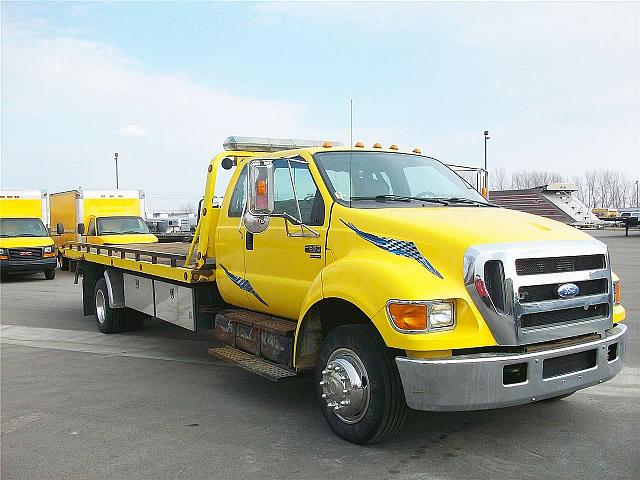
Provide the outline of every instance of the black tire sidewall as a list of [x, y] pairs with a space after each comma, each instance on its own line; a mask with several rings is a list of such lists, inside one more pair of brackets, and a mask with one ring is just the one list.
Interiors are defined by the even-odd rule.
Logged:
[[[349, 325], [336, 328], [329, 333], [324, 341], [318, 356], [315, 375], [316, 381], [316, 390], [321, 410], [327, 422], [336, 434], [347, 441], [358, 444], [364, 444], [378, 440], [388, 420], [388, 416], [395, 413], [389, 410], [393, 408], [391, 399], [394, 394], [391, 375], [398, 375], [394, 364], [389, 362], [390, 354], [379, 338], [377, 332], [371, 327], [364, 325]], [[355, 424], [348, 424], [339, 419], [327, 405], [326, 401], [321, 398], [322, 388], [319, 384], [324, 369], [331, 354], [339, 348], [347, 348], [355, 352], [364, 364], [367, 374], [370, 393], [369, 405], [365, 416]], [[402, 397], [403, 405], [396, 408], [406, 408]]]
[[[96, 308], [96, 323], [101, 333], [115, 333], [120, 331], [120, 325], [117, 317], [120, 312], [116, 312], [110, 307], [108, 291], [104, 277], [97, 280], [94, 291], [94, 308]], [[105, 301], [105, 319], [103, 323], [100, 323], [97, 313], [96, 297], [99, 291], [102, 291]]]
[[50, 269], [52, 270], [46, 270], [44, 271], [45, 279], [48, 280], [52, 280], [54, 279], [56, 274], [56, 270], [54, 269]]

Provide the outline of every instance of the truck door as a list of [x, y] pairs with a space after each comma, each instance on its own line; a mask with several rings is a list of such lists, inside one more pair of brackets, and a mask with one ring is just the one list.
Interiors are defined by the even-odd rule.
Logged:
[[225, 301], [231, 304], [244, 307], [249, 307], [248, 292], [248, 287], [245, 281], [245, 260], [244, 256], [247, 231], [241, 221], [245, 208], [247, 188], [247, 168], [245, 164], [233, 184], [233, 178], [230, 184], [235, 185], [230, 193], [229, 204], [223, 203], [216, 228], [216, 278], [219, 290]]
[[289, 222], [288, 231], [285, 218], [275, 216], [270, 218], [268, 227], [264, 232], [257, 234], [245, 233], [248, 237], [245, 243], [245, 276], [256, 294], [249, 294], [249, 304], [250, 308], [286, 318], [297, 320], [310, 285], [325, 265], [325, 252], [326, 220], [325, 203], [306, 162], [294, 159], [274, 160], [274, 214], [287, 214], [300, 219], [320, 235], [317, 236], [290, 236], [303, 233], [307, 235], [311, 233]]
[[97, 244], [101, 243], [99, 238], [97, 237], [96, 228], [96, 217], [91, 217], [88, 225], [86, 228], [85, 235], [83, 238], [83, 242], [94, 244]]

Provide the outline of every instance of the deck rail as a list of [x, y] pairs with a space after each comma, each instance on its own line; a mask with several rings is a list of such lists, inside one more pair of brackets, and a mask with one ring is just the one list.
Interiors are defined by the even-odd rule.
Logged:
[[186, 254], [164, 252], [160, 252], [152, 250], [144, 250], [137, 248], [129, 248], [116, 245], [99, 245], [81, 242], [68, 242], [63, 245], [63, 248], [67, 248], [81, 252], [89, 253], [93, 252], [100, 255], [104, 255], [106, 251], [106, 256], [111, 257], [118, 257], [122, 259], [127, 258], [127, 253], [133, 256], [136, 261], [146, 261], [141, 258], [146, 257], [150, 258], [152, 264], [158, 264], [158, 259], [168, 259], [171, 267], [176, 267], [179, 261], [183, 262], [183, 266], [187, 258]]

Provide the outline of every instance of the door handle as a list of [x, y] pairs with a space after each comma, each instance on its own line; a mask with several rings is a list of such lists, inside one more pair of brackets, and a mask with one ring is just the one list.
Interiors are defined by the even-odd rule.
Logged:
[[248, 231], [247, 230], [245, 234], [246, 236], [246, 249], [249, 250], [253, 250], [254, 244], [254, 234]]

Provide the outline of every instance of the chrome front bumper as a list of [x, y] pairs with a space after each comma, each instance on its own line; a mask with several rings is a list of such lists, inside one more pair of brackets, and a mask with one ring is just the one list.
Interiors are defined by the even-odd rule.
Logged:
[[[454, 411], [487, 409], [518, 405], [561, 395], [604, 382], [614, 377], [622, 368], [624, 357], [624, 343], [627, 328], [622, 323], [606, 331], [603, 338], [586, 343], [522, 354], [488, 353], [458, 356], [442, 359], [425, 359], [397, 357], [396, 361], [408, 406], [413, 409], [435, 411]], [[526, 380], [505, 385], [504, 378], [504, 367], [526, 364]], [[583, 358], [594, 358], [593, 365], [581, 365]], [[615, 347], [615, 359], [608, 359]]]

